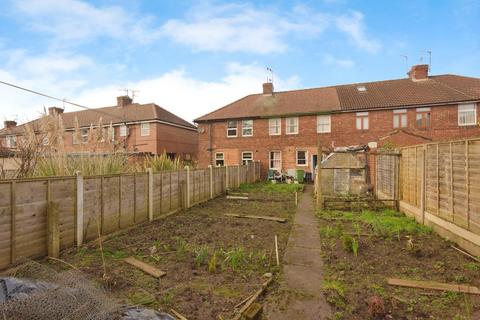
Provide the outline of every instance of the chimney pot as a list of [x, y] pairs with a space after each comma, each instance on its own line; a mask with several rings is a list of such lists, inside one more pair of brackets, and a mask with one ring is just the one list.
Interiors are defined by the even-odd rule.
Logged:
[[271, 82], [265, 82], [267, 83], [263, 83], [263, 94], [266, 95], [273, 95], [274, 91], [273, 83]]
[[412, 69], [407, 73], [410, 79], [414, 81], [424, 80], [428, 79], [428, 76], [429, 66], [425, 64], [421, 64], [423, 65], [414, 65], [410, 68]]
[[129, 105], [133, 103], [133, 100], [127, 95], [123, 96], [121, 96], [117, 97], [117, 106], [119, 107], [123, 107]]
[[4, 128], [12, 128], [16, 127], [17, 123], [16, 121], [9, 120], [5, 120], [7, 121], [4, 121]]
[[48, 114], [51, 115], [58, 114], [62, 114], [64, 111], [64, 109], [56, 107], [49, 107], [48, 110]]

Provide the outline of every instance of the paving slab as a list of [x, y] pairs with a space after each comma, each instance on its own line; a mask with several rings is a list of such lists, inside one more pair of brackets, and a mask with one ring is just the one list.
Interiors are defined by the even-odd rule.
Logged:
[[315, 217], [315, 213], [312, 194], [312, 188], [308, 185], [300, 199], [294, 221], [294, 225], [288, 241], [286, 252], [283, 258], [283, 277], [280, 283], [279, 296], [275, 301], [267, 301], [265, 308], [265, 315], [267, 319], [276, 320], [296, 319], [297, 320], [318, 320], [329, 319], [332, 313], [329, 305], [326, 300], [322, 290], [322, 284], [323, 276], [322, 269], [323, 263], [321, 255], [320, 238], [319, 234], [318, 221]]

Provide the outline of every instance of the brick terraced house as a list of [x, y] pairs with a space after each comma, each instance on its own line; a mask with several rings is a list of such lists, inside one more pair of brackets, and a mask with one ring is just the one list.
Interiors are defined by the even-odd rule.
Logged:
[[[49, 145], [49, 134], [42, 132], [42, 121], [48, 121], [48, 117], [58, 115], [61, 119], [65, 130], [64, 135], [65, 150], [72, 153], [83, 152], [92, 152], [96, 153], [109, 152], [113, 150], [123, 150], [133, 153], [142, 153], [159, 154], [166, 152], [171, 157], [178, 157], [185, 160], [195, 159], [197, 155], [197, 130], [196, 126], [171, 113], [155, 104], [135, 104], [129, 96], [117, 97], [117, 105], [108, 107], [64, 113], [62, 108], [50, 107], [48, 116], [26, 123], [31, 126], [37, 135], [42, 135], [43, 143]], [[0, 143], [5, 148], [14, 150], [25, 131], [25, 124], [17, 125], [15, 121], [5, 121], [4, 128], [0, 130]], [[98, 128], [100, 120], [104, 134], [100, 142], [91, 143], [90, 130]]]
[[253, 160], [260, 160], [264, 177], [269, 168], [278, 170], [303, 169], [307, 172], [312, 172], [317, 160], [317, 141], [327, 148], [367, 144], [372, 148], [380, 147], [386, 144], [390, 146], [402, 146], [441, 140], [480, 136], [477, 111], [480, 100], [480, 79], [449, 74], [429, 76], [428, 65], [416, 65], [411, 68], [407, 78], [401, 79], [278, 92], [274, 92], [272, 83], [263, 83], [263, 93], [249, 95], [195, 120], [199, 130], [199, 164], [203, 166], [210, 165], [232, 165]]

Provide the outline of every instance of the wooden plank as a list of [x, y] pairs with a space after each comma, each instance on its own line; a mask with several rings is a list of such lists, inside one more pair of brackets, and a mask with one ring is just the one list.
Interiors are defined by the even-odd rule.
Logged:
[[467, 252], [462, 250], [462, 249], [455, 247], [457, 246], [451, 245], [452, 248], [467, 256], [476, 261], [480, 263], [480, 259], [472, 255]]
[[12, 180], [11, 184], [11, 188], [10, 193], [11, 197], [10, 201], [11, 211], [11, 220], [10, 227], [11, 225], [10, 240], [10, 248], [11, 246], [10, 255], [10, 259], [12, 264], [16, 262], [16, 193], [15, 195], [16, 187], [16, 182]]
[[243, 196], [232, 196], [228, 195], [227, 194], [226, 199], [241, 200], [249, 200], [249, 199], [248, 195], [247, 197]]
[[267, 281], [263, 283], [261, 288], [256, 291], [253, 295], [247, 302], [239, 311], [239, 313], [232, 319], [235, 320], [240, 320], [242, 317], [244, 313], [256, 300], [263, 292], [273, 280], [273, 279], [271, 276]]
[[240, 218], [244, 218], [257, 219], [274, 221], [282, 223], [285, 223], [287, 220], [283, 218], [274, 217], [266, 216], [247, 215], [231, 214], [227, 213], [225, 216]]
[[166, 275], [166, 272], [162, 271], [159, 269], [141, 261], [133, 257], [129, 257], [123, 260], [125, 261], [125, 262], [141, 270], [146, 273], [151, 275], [156, 278], [158, 278], [162, 277]]
[[392, 278], [387, 278], [387, 283], [390, 285], [407, 287], [432, 290], [447, 291], [459, 292], [480, 295], [480, 291], [477, 287], [464, 285], [456, 284], [443, 283], [434, 281], [425, 281], [404, 279]]

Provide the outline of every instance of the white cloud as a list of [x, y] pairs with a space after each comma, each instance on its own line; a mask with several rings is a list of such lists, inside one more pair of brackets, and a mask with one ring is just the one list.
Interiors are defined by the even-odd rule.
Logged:
[[353, 11], [349, 14], [340, 16], [336, 19], [336, 24], [337, 28], [347, 34], [353, 43], [355, 45], [359, 48], [371, 53], [377, 53], [381, 46], [379, 42], [373, 39], [371, 39], [366, 35], [364, 21], [364, 16], [361, 12]]
[[292, 34], [316, 35], [322, 32], [328, 23], [327, 16], [319, 13], [309, 12], [301, 7], [295, 7], [290, 14], [279, 14], [272, 8], [257, 8], [247, 4], [229, 4], [225, 5], [203, 5], [192, 8], [190, 16], [183, 20], [177, 19], [168, 20], [160, 29], [162, 34], [176, 42], [201, 51], [250, 52], [262, 54], [286, 51], [287, 45], [285, 37]]
[[12, 2], [14, 8], [23, 16], [25, 24], [35, 31], [47, 33], [53, 35], [55, 40], [66, 41], [73, 43], [87, 40], [98, 37], [108, 37], [116, 39], [123, 39], [136, 42], [146, 42], [151, 40], [150, 25], [152, 19], [147, 16], [140, 17], [133, 13], [127, 11], [123, 8], [118, 6], [112, 6], [98, 7], [80, 0], [23, 0]]
[[355, 64], [355, 62], [353, 60], [349, 59], [343, 59], [337, 58], [331, 54], [325, 54], [323, 58], [323, 63], [327, 65], [339, 66], [345, 68], [350, 68], [354, 66]]

